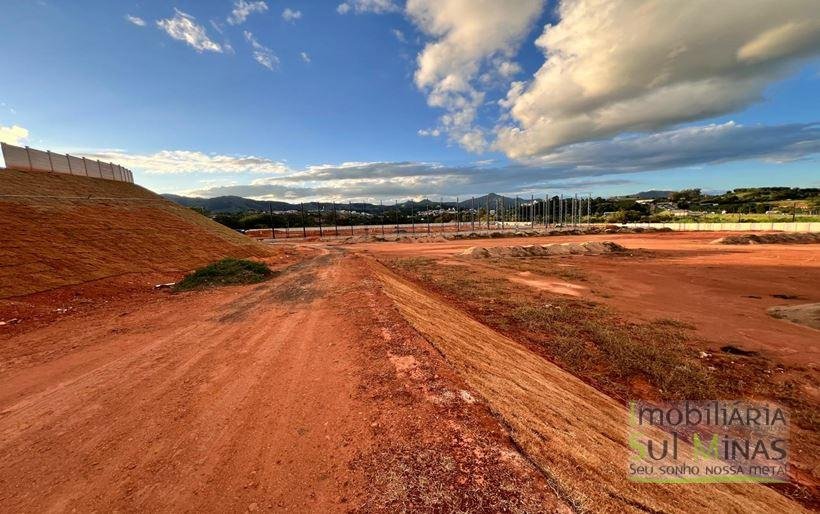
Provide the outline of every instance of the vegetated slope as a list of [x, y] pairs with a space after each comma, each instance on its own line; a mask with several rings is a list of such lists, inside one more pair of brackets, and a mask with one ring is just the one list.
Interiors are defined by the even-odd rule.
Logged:
[[250, 239], [134, 184], [59, 174], [2, 169], [0, 173], [0, 298], [27, 294], [131, 272], [182, 271], [225, 257], [266, 256], [268, 252], [266, 248]]
[[445, 358], [500, 417], [509, 428], [512, 439], [550, 482], [556, 492], [574, 512], [803, 512], [800, 505], [770, 489], [758, 484], [641, 484], [627, 480], [627, 465], [632, 452], [627, 445], [628, 421], [627, 410], [614, 400], [519, 344], [475, 320], [468, 315], [374, 264], [387, 295], [392, 298], [403, 316], [442, 353]]

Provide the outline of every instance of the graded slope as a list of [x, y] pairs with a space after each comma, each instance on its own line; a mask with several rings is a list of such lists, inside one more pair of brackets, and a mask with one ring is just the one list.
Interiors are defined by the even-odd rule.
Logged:
[[265, 256], [269, 253], [265, 247], [191, 210], [177, 205], [135, 184], [60, 174], [0, 169], [0, 298], [23, 295], [127, 273], [161, 271], [183, 271], [225, 257]]

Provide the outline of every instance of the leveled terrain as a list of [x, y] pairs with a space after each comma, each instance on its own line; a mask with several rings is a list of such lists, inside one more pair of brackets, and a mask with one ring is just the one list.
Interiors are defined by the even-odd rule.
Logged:
[[190, 210], [173, 203], [137, 185], [122, 182], [50, 173], [0, 169], [0, 299], [23, 295], [129, 273], [183, 271], [223, 257], [268, 256], [268, 250], [255, 242]]

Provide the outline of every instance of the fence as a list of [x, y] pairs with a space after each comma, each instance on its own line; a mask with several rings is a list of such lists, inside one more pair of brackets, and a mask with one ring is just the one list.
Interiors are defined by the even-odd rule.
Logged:
[[133, 175], [131, 171], [113, 163], [105, 163], [98, 160], [91, 160], [66, 154], [60, 154], [38, 150], [27, 147], [20, 147], [2, 143], [2, 152], [7, 168], [36, 171], [51, 172], [133, 183]]
[[384, 204], [361, 204], [354, 210], [352, 202], [300, 204], [289, 210], [274, 212], [271, 205], [268, 214], [267, 228], [246, 229], [245, 234], [258, 239], [321, 238], [364, 236], [428, 236], [442, 234], [458, 234], [527, 231], [570, 231], [615, 226], [682, 231], [755, 231], [820, 232], [820, 223], [799, 221], [785, 222], [704, 223], [699, 222], [647, 223], [602, 223], [592, 220], [592, 198], [575, 195], [561, 195], [524, 199], [517, 197], [503, 200], [487, 196], [460, 202], [431, 201]]

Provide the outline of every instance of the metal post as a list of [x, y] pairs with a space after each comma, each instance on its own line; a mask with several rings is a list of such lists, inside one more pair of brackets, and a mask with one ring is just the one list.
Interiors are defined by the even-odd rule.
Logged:
[[27, 155], [27, 156], [29, 163], [29, 170], [32, 171], [34, 170], [30, 153], [30, 149], [27, 145], [25, 148]]
[[289, 237], [289, 215], [286, 210], [285, 218], [286, 224], [286, 239], [290, 238]]
[[335, 201], [332, 203], [333, 211], [333, 217], [336, 237], [340, 236], [339, 235], [339, 229], [338, 224], [337, 211]]
[[588, 214], [588, 221], [587, 225], [588, 231], [591, 227], [591, 192], [588, 197], [588, 210], [587, 208]]
[[86, 176], [90, 176], [88, 174], [87, 166], [87, 162], [85, 157], [82, 158], [85, 174]]
[[71, 164], [70, 157], [67, 153], [66, 155], [65, 153], [68, 164], [70, 174], [73, 175], [73, 172]]
[[486, 197], [486, 211], [487, 229], [489, 232], [490, 228], [490, 202], [489, 193]]
[[431, 233], [431, 221], [430, 210], [431, 204], [428, 197], [428, 199], [426, 199], [426, 206], [428, 214], [427, 217], [427, 229], [428, 237]]
[[535, 206], [534, 199], [534, 195], [531, 194], [530, 214], [531, 220], [531, 228], [534, 228], [535, 222], [535, 215], [534, 210]]
[[414, 236], [415, 232], [415, 214], [414, 201], [412, 200], [410, 201], [411, 213], [411, 232]]
[[353, 215], [352, 204], [349, 200], [348, 217], [350, 232], [351, 236], [355, 235], [354, 234], [354, 230], [352, 221]]
[[441, 220], [440, 233], [444, 233], [444, 218], [443, 213], [444, 215], [443, 206], [443, 197], [440, 197], [439, 209], [441, 216]]
[[305, 216], [304, 203], [300, 203], [301, 209], [302, 226], [303, 230], [303, 238], [306, 238], [306, 223]]
[[456, 233], [460, 232], [460, 204], [458, 195], [456, 200], [457, 218], [457, 228]]
[[471, 231], [475, 231], [475, 198], [474, 195], [471, 199]]
[[324, 237], [323, 236], [323, 229], [322, 218], [323, 212], [321, 204], [317, 201], [318, 222], [320, 238]]
[[381, 229], [382, 235], [384, 238], [385, 234], [384, 217], [384, 213], [383, 200], [380, 200], [380, 213]]
[[399, 217], [398, 202], [399, 201], [395, 200], [395, 232], [397, 236], [399, 233]]
[[272, 239], [276, 239], [275, 232], [274, 218], [273, 217], [272, 203], [269, 202], [269, 216], [272, 235]]

